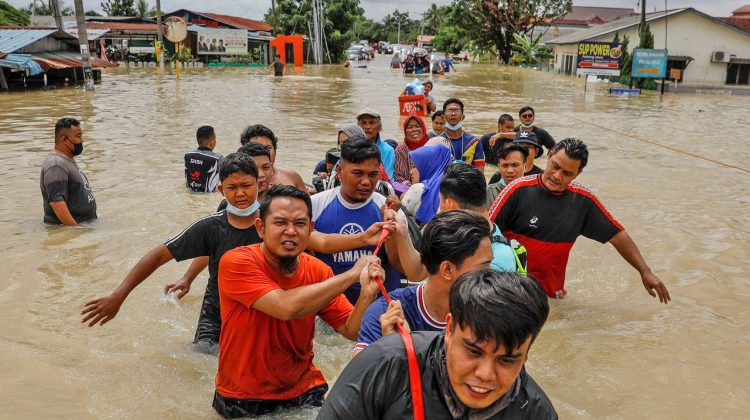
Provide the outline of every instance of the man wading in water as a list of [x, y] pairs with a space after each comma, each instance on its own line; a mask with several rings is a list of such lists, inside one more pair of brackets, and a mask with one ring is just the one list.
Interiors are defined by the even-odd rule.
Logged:
[[269, 66], [269, 68], [273, 68], [274, 72], [274, 76], [279, 77], [283, 76], [283, 74], [285, 67], [284, 63], [280, 60], [281, 56], [278, 54], [276, 54], [275, 59]]
[[[545, 393], [526, 371], [524, 367], [531, 346], [546, 321], [549, 311], [547, 299], [537, 282], [516, 273], [479, 270], [462, 274], [450, 290], [445, 332], [416, 332], [411, 334], [422, 380], [421, 394], [424, 401], [424, 418], [430, 420], [451, 419], [557, 419], [557, 414]], [[341, 373], [318, 415], [318, 420], [347, 419], [373, 419], [390, 420], [414, 418], [413, 405], [410, 389], [410, 376], [401, 335], [391, 334], [370, 345], [352, 360]], [[404, 320], [396, 317], [384, 319], [382, 329], [393, 329], [396, 323]]]
[[573, 181], [582, 171], [587, 163], [589, 155], [586, 145], [579, 139], [568, 138], [557, 143], [549, 153], [545, 171], [540, 175], [528, 176], [515, 180], [501, 191], [490, 208], [489, 215], [508, 239], [515, 239], [524, 244], [528, 252], [528, 272], [538, 280], [550, 298], [563, 298], [567, 293], [564, 284], [568, 257], [577, 237], [581, 235], [603, 243], [609, 242], [628, 263], [639, 272], [643, 284], [649, 294], [666, 304], [671, 299], [668, 290], [659, 278], [653, 274], [641, 255], [635, 243], [625, 230], [610, 214], [596, 196], [582, 185]]
[[[273, 186], [261, 206], [256, 225], [263, 242], [259, 244], [236, 248], [226, 253], [220, 263], [218, 276], [222, 321], [218, 369], [213, 407], [224, 418], [254, 416], [296, 406], [320, 406], [328, 387], [322, 374], [313, 364], [313, 340], [316, 314], [347, 339], [355, 340], [364, 312], [380, 290], [374, 278], [385, 276], [377, 257], [363, 255], [351, 269], [336, 276], [324, 263], [303, 252], [307, 246], [312, 229], [312, 205], [308, 195], [290, 186]], [[347, 301], [342, 292], [358, 282], [361, 291], [354, 307]]]

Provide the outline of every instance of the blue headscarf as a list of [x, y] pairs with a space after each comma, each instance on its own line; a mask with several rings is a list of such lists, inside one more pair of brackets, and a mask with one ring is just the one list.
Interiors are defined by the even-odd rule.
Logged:
[[421, 204], [415, 215], [416, 219], [423, 223], [428, 223], [436, 215], [439, 205], [439, 187], [446, 168], [453, 161], [450, 149], [441, 144], [431, 146], [425, 146], [409, 153], [410, 158], [419, 172], [420, 182], [424, 184], [424, 189], [421, 198]]

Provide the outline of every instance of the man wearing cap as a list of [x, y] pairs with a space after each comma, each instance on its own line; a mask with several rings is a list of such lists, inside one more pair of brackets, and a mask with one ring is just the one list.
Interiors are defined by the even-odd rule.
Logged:
[[534, 132], [518, 131], [512, 143], [517, 143], [522, 145], [527, 148], [529, 152], [525, 164], [524, 175], [537, 175], [544, 172], [543, 170], [534, 164], [534, 160], [542, 155], [543, 151], [541, 144], [540, 145]]
[[394, 180], [395, 160], [395, 151], [393, 147], [380, 138], [380, 133], [382, 129], [381, 118], [379, 114], [371, 109], [366, 109], [357, 114], [357, 123], [359, 127], [363, 129], [368, 139], [376, 145], [380, 151], [382, 164], [390, 180]]

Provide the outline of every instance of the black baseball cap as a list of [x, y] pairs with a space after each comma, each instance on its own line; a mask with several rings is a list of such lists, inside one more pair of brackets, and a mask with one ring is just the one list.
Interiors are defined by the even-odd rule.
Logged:
[[518, 131], [515, 136], [513, 142], [522, 144], [526, 144], [534, 146], [537, 148], [537, 153], [535, 157], [536, 158], [540, 157], [543, 153], [543, 149], [536, 136], [534, 132], [530, 132]]

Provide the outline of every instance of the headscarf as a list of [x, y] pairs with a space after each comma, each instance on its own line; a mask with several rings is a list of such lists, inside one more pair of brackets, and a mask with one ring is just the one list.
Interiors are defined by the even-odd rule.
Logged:
[[340, 133], [344, 133], [348, 135], [350, 138], [358, 134], [366, 137], [365, 133], [361, 127], [360, 127], [356, 124], [349, 124], [344, 126], [338, 131], [337, 136], [337, 141], [338, 143], [338, 138], [340, 134]]
[[416, 219], [423, 223], [428, 223], [434, 216], [437, 212], [439, 205], [439, 187], [446, 168], [453, 161], [450, 149], [442, 145], [436, 145], [421, 148], [409, 153], [411, 158], [420, 175], [420, 182], [424, 184], [424, 189], [421, 198], [421, 204], [415, 215]]
[[[409, 116], [404, 122], [403, 126], [404, 136], [404, 142], [411, 151], [413, 151], [425, 145], [428, 140], [427, 132], [425, 123], [423, 119], [416, 116]], [[420, 126], [422, 130], [422, 137], [420, 141], [416, 145], [408, 140], [407, 127], [409, 123], [412, 119], [416, 120]]]

